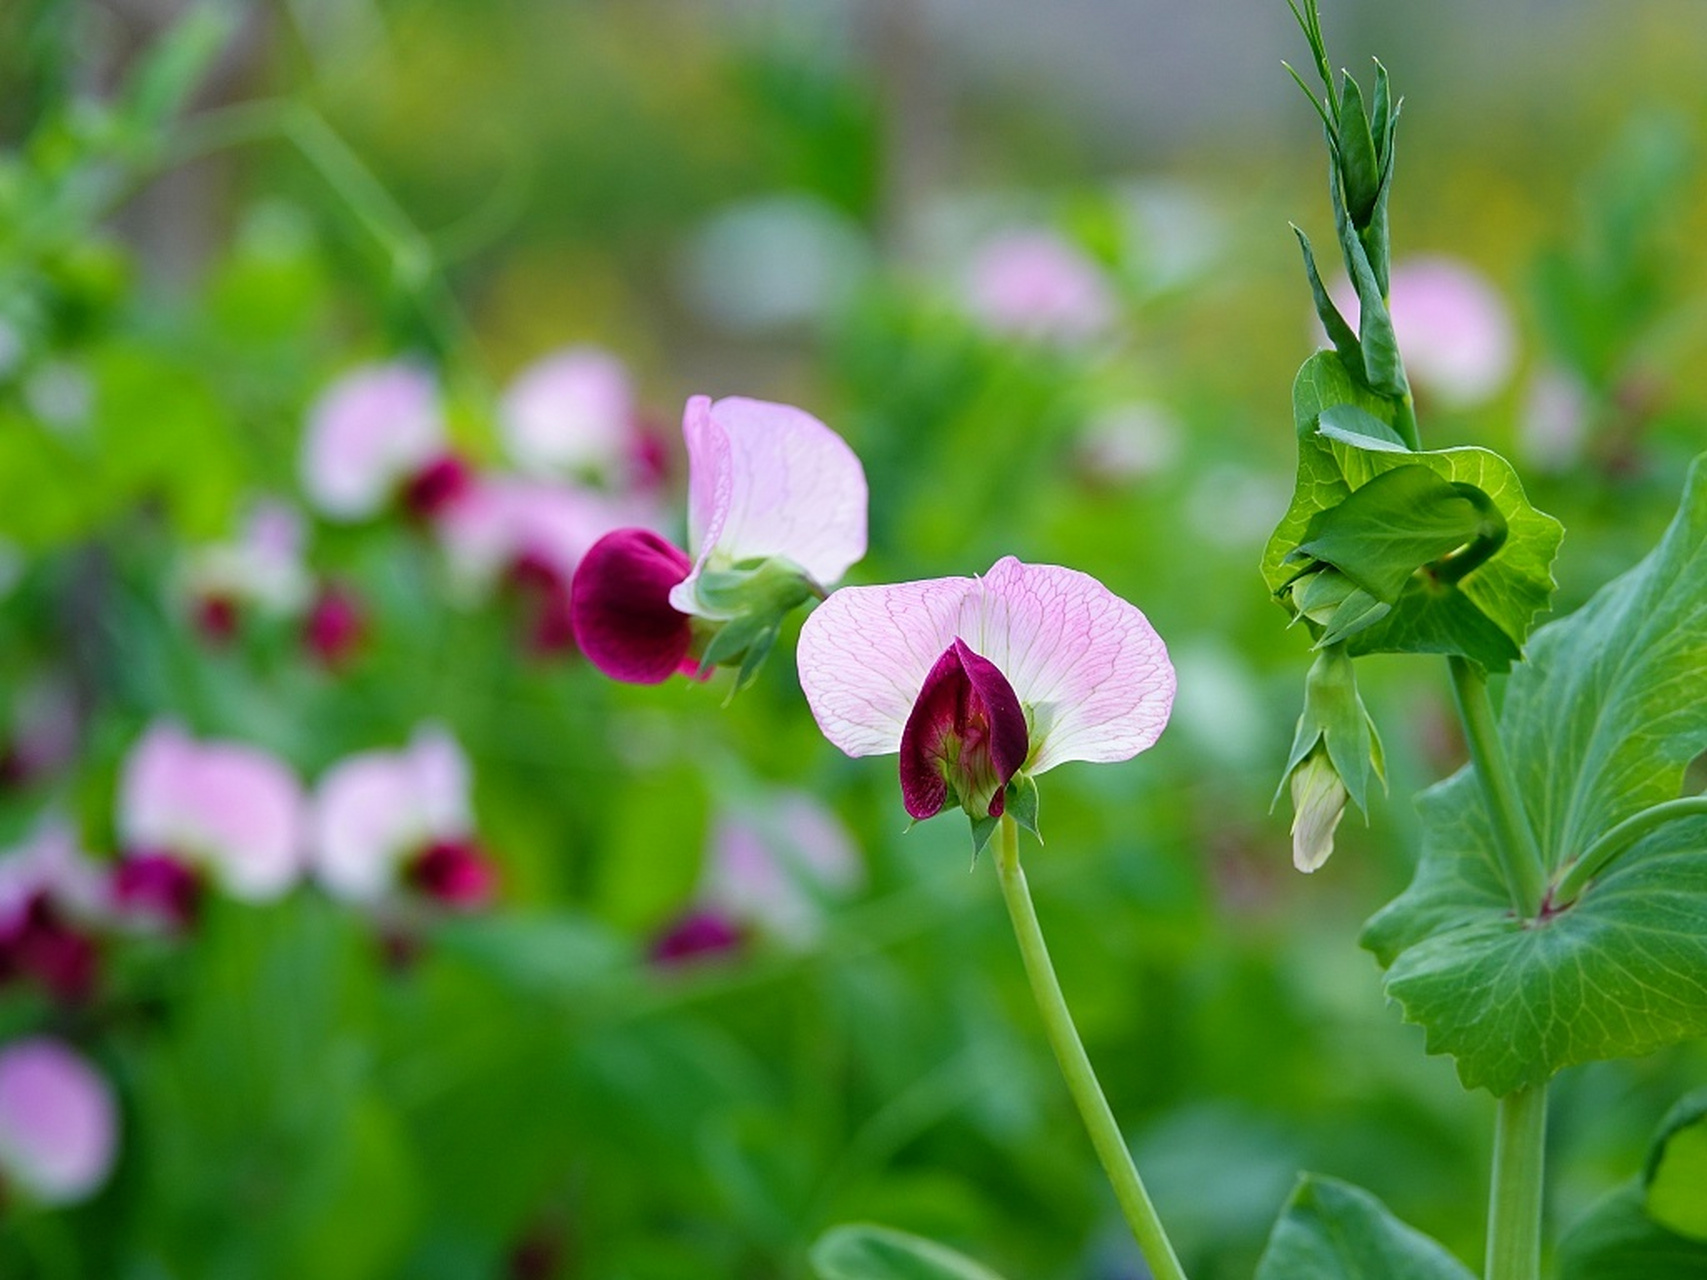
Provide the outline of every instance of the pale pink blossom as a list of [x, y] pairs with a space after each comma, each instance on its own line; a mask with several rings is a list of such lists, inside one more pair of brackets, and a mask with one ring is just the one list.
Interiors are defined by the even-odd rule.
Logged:
[[1002, 813], [1003, 788], [1017, 774], [1039, 774], [1067, 761], [1111, 762], [1128, 758], [1152, 745], [1166, 724], [1174, 696], [1174, 673], [1163, 642], [1140, 611], [1082, 572], [1004, 558], [981, 578], [953, 578], [838, 590], [805, 621], [797, 654], [802, 688], [825, 737], [852, 757], [901, 752], [904, 799], [913, 817], [927, 817], [955, 798], [976, 818]]
[[1106, 274], [1086, 253], [1051, 230], [1037, 229], [1004, 233], [983, 245], [972, 260], [966, 288], [968, 305], [973, 315], [992, 331], [1014, 337], [1072, 342], [1094, 338], [1109, 329], [1117, 314], [1114, 292]]
[[551, 573], [567, 587], [582, 557], [599, 538], [619, 527], [651, 523], [656, 518], [650, 504], [638, 499], [620, 498], [566, 483], [501, 475], [479, 476], [465, 499], [444, 514], [437, 528], [454, 576], [465, 589], [486, 590], [519, 569]]
[[626, 367], [617, 357], [599, 348], [584, 346], [565, 349], [540, 359], [519, 373], [503, 395], [499, 413], [500, 430], [509, 455], [522, 470], [538, 476], [587, 479], [620, 486], [632, 472], [640, 446], [633, 386]]
[[1556, 474], [1569, 471], [1581, 461], [1588, 442], [1593, 410], [1593, 396], [1580, 377], [1565, 369], [1554, 366], [1541, 369], [1532, 379], [1526, 391], [1517, 424], [1518, 441], [1526, 460], [1539, 469]]
[[401, 362], [360, 367], [341, 377], [311, 408], [301, 461], [301, 475], [305, 491], [316, 508], [332, 520], [355, 521], [377, 516], [400, 497], [429, 515], [446, 502], [445, 489], [455, 489], [454, 479], [445, 468], [453, 461], [435, 380], [427, 370], [411, 364]]
[[199, 548], [189, 554], [184, 570], [184, 589], [197, 606], [204, 624], [228, 610], [235, 612], [248, 605], [273, 616], [293, 616], [306, 606], [312, 594], [312, 580], [303, 558], [305, 531], [300, 514], [285, 503], [265, 500], [252, 507], [235, 540]]
[[839, 819], [811, 795], [793, 790], [766, 795], [763, 804], [723, 813], [714, 826], [699, 898], [710, 909], [792, 945], [808, 944], [822, 929], [826, 905], [855, 891], [864, 881], [864, 866], [857, 846]]
[[30, 978], [63, 1002], [77, 1003], [93, 992], [98, 968], [98, 953], [91, 931], [108, 913], [107, 879], [101, 868], [85, 855], [70, 824], [56, 815], [41, 821], [22, 845], [0, 854], [0, 985], [12, 978]]
[[491, 866], [474, 842], [468, 760], [455, 740], [440, 729], [423, 727], [403, 750], [361, 752], [334, 765], [321, 779], [313, 801], [311, 852], [316, 878], [334, 897], [370, 905], [379, 903], [402, 888], [412, 888], [457, 907], [484, 905], [495, 886]]
[[0, 1047], [0, 1181], [42, 1205], [65, 1205], [88, 1198], [106, 1181], [117, 1155], [118, 1113], [109, 1085], [81, 1055], [56, 1039], [37, 1035]]
[[683, 428], [690, 464], [687, 553], [646, 530], [621, 529], [602, 539], [586, 556], [572, 586], [576, 643], [596, 667], [616, 679], [653, 684], [694, 666], [695, 618], [721, 623], [740, 616], [765, 623], [774, 639], [778, 599], [783, 612], [838, 580], [866, 552], [868, 487], [858, 457], [836, 433], [812, 415], [791, 406], [735, 397], [714, 401], [699, 395], [687, 402]]
[[295, 884], [303, 868], [303, 798], [297, 778], [283, 762], [258, 747], [227, 741], [196, 742], [171, 723], [155, 722], [129, 753], [120, 776], [118, 826], [127, 861], [136, 859], [151, 875], [161, 858], [205, 876], [236, 899], [263, 901], [281, 897]]
[[[1469, 409], [1490, 399], [1502, 389], [1513, 372], [1517, 356], [1516, 332], [1506, 303], [1488, 280], [1466, 263], [1444, 256], [1421, 256], [1393, 264], [1389, 280], [1389, 312], [1407, 374], [1418, 389], [1448, 407]], [[1349, 282], [1342, 277], [1332, 291], [1333, 301], [1354, 331], [1360, 320], [1359, 298]]]

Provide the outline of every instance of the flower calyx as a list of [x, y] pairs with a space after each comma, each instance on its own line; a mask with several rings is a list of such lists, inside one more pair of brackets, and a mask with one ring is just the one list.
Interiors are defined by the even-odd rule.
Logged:
[[1306, 874], [1319, 868], [1332, 853], [1335, 832], [1348, 798], [1366, 813], [1368, 785], [1372, 776], [1385, 787], [1384, 757], [1378, 733], [1357, 690], [1351, 660], [1342, 644], [1322, 648], [1307, 677], [1305, 705], [1299, 718], [1292, 748], [1275, 800], [1290, 788], [1295, 814], [1292, 831], [1294, 865]]

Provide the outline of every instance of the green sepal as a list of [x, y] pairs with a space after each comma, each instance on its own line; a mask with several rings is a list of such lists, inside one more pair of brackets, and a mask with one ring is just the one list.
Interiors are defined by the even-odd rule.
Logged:
[[1360, 1280], [1377, 1276], [1385, 1280], [1473, 1280], [1472, 1273], [1438, 1243], [1395, 1217], [1378, 1198], [1361, 1189], [1336, 1179], [1310, 1174], [1302, 1176], [1273, 1228], [1256, 1271], [1255, 1280]]
[[1320, 742], [1352, 801], [1366, 814], [1368, 785], [1372, 777], [1385, 785], [1384, 754], [1378, 733], [1356, 687], [1353, 665], [1343, 646], [1321, 650], [1307, 675], [1304, 707], [1297, 722], [1292, 747], [1272, 804], [1279, 804], [1292, 775]]
[[1027, 831], [1041, 843], [1043, 842], [1038, 823], [1039, 805], [1039, 790], [1035, 780], [1030, 774], [1020, 773], [1011, 780], [1006, 790], [1005, 811], [1021, 829]]
[[1385, 234], [1373, 238], [1383, 259], [1380, 272], [1372, 263], [1370, 251], [1360, 230], [1353, 223], [1337, 189], [1334, 196], [1336, 230], [1348, 276], [1358, 296], [1360, 308], [1358, 335], [1362, 358], [1361, 375], [1363, 381], [1372, 391], [1396, 400], [1409, 396], [1409, 388], [1385, 296]]
[[1000, 824], [1000, 817], [988, 815], [981, 817], [975, 817], [968, 813], [973, 846], [973, 862], [974, 866], [994, 835]]
[[1342, 71], [1342, 88], [1337, 116], [1338, 126], [1335, 150], [1337, 155], [1340, 181], [1349, 215], [1354, 226], [1360, 229], [1367, 226], [1373, 213], [1380, 184], [1380, 166], [1375, 142], [1357, 81]]
[[817, 593], [817, 589], [805, 572], [784, 557], [746, 562], [727, 568], [705, 570], [695, 582], [694, 628], [707, 636], [698, 653], [702, 674], [717, 666], [736, 666], [736, 674], [725, 703], [752, 685], [778, 639], [783, 617]]
[[1311, 243], [1302, 229], [1294, 225], [1293, 230], [1301, 248], [1306, 272], [1317, 314], [1329, 339], [1342, 360], [1353, 367], [1361, 367], [1362, 358], [1356, 334], [1338, 310], [1328, 292], [1320, 274]]
[[814, 1243], [808, 1257], [818, 1280], [1001, 1280], [995, 1273], [960, 1253], [929, 1239], [874, 1224], [856, 1223], [832, 1227]]

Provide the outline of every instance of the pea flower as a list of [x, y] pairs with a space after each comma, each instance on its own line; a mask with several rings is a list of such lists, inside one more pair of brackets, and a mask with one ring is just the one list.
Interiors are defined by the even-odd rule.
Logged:
[[859, 459], [842, 439], [815, 417], [791, 406], [735, 397], [718, 400], [696, 395], [686, 406], [683, 429], [689, 458], [688, 553], [645, 529], [623, 528], [605, 536], [589, 550], [574, 576], [571, 607], [575, 639], [587, 658], [607, 676], [632, 683], [660, 683], [676, 672], [739, 663], [738, 688], [750, 681], [774, 642], [785, 614], [841, 577], [866, 551], [867, 483]]
[[489, 903], [497, 883], [493, 867], [473, 837], [468, 762], [457, 742], [441, 730], [423, 728], [402, 751], [369, 751], [346, 758], [324, 774], [316, 790], [312, 810], [310, 848], [315, 876], [333, 897], [365, 905], [379, 905], [403, 888], [457, 909], [473, 909]]
[[42, 1035], [16, 1041], [0, 1049], [0, 1184], [42, 1205], [65, 1205], [88, 1198], [105, 1182], [115, 1159], [118, 1140], [117, 1110], [110, 1087], [82, 1056], [58, 1040]]
[[105, 914], [107, 895], [104, 873], [80, 851], [75, 833], [63, 819], [49, 817], [36, 828], [23, 845], [0, 855], [0, 985], [15, 979], [31, 979], [60, 1001], [73, 1004], [87, 998], [94, 988], [99, 956], [89, 928]]
[[1299, 718], [1289, 759], [1276, 799], [1289, 787], [1294, 807], [1293, 842], [1295, 867], [1306, 874], [1321, 868], [1333, 851], [1335, 833], [1349, 799], [1366, 811], [1366, 794], [1371, 777], [1385, 785], [1384, 758], [1379, 735], [1356, 687], [1352, 660], [1341, 643], [1321, 648], [1306, 680], [1305, 706]]
[[806, 620], [797, 654], [802, 688], [825, 737], [851, 757], [898, 752], [903, 805], [913, 819], [929, 819], [950, 804], [963, 807], [977, 826], [1005, 813], [1011, 785], [1073, 760], [1112, 763], [1151, 747], [1167, 723], [1176, 682], [1164, 643], [1141, 612], [1085, 573], [1056, 566], [1027, 564], [1006, 556], [985, 575], [838, 590]]
[[360, 367], [335, 382], [311, 408], [301, 461], [302, 481], [312, 503], [329, 519], [350, 522], [372, 518], [397, 501], [413, 515], [435, 519], [465, 494], [469, 481], [468, 468], [450, 448], [434, 379], [426, 370], [405, 362]]
[[300, 515], [285, 503], [266, 501], [253, 507], [234, 541], [199, 548], [188, 557], [182, 578], [197, 626], [209, 640], [229, 640], [246, 608], [277, 616], [298, 614], [309, 602], [313, 583], [303, 561], [304, 530]]
[[651, 470], [646, 457], [647, 442], [639, 428], [634, 391], [627, 369], [615, 355], [594, 346], [570, 347], [544, 357], [521, 371], [507, 388], [499, 408], [499, 424], [506, 451], [523, 472], [539, 477], [579, 479], [622, 490]]
[[[1392, 265], [1389, 282], [1389, 309], [1396, 338], [1412, 381], [1445, 406], [1470, 409], [1494, 397], [1510, 378], [1517, 358], [1516, 339], [1508, 307], [1492, 285], [1469, 265], [1444, 255], [1415, 257]], [[1333, 290], [1333, 299], [1350, 326], [1356, 331], [1360, 314], [1359, 297], [1349, 281], [1341, 279]]]
[[1035, 229], [1009, 232], [993, 238], [980, 249], [971, 264], [967, 286], [967, 303], [973, 316], [995, 333], [1016, 338], [1074, 343], [1094, 339], [1109, 328], [1117, 313], [1112, 289], [1102, 270], [1087, 254], [1052, 231]]
[[115, 873], [114, 892], [117, 905], [180, 928], [192, 920], [203, 890], [210, 883], [239, 900], [262, 903], [287, 893], [302, 872], [303, 799], [298, 781], [283, 761], [256, 747], [227, 741], [197, 742], [167, 722], [152, 725], [128, 755], [120, 776], [118, 826], [124, 855]]
[[567, 483], [507, 476], [479, 477], [469, 494], [439, 522], [439, 531], [455, 580], [468, 594], [485, 592], [502, 583], [510, 586], [532, 602], [531, 642], [536, 651], [548, 653], [570, 648], [575, 644], [570, 621], [572, 579], [584, 555], [604, 535], [625, 524], [646, 524], [654, 521], [650, 502], [635, 498], [623, 498]]

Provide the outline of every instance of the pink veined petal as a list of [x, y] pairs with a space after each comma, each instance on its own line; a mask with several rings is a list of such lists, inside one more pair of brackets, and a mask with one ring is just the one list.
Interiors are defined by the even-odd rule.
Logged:
[[588, 471], [610, 475], [625, 467], [634, 436], [634, 395], [628, 372], [619, 358], [599, 348], [582, 346], [566, 349], [542, 358], [523, 370], [506, 390], [500, 410], [500, 424], [508, 453], [523, 470], [542, 475], [562, 475]]
[[1028, 770], [1037, 774], [1070, 760], [1110, 762], [1128, 758], [1152, 746], [1167, 723], [1175, 691], [1175, 674], [1163, 642], [1142, 613], [1087, 574], [1060, 566], [1026, 564], [1006, 556], [980, 580], [980, 590], [969, 596], [960, 634], [972, 649], [991, 661], [1006, 676], [1031, 718], [1033, 755]]
[[445, 436], [434, 378], [424, 369], [400, 362], [362, 367], [343, 376], [323, 394], [310, 411], [300, 468], [305, 491], [316, 507], [333, 519], [360, 520], [378, 513], [404, 479], [444, 452]]
[[0, 1169], [49, 1206], [69, 1203], [88, 1197], [105, 1181], [115, 1158], [118, 1140], [117, 1110], [108, 1084], [81, 1056], [56, 1039], [37, 1035], [0, 1048]]
[[1174, 674], [1165, 646], [1141, 612], [1085, 573], [1056, 566], [1026, 565], [1008, 556], [981, 579], [947, 578], [891, 586], [842, 588], [815, 610], [802, 629], [798, 655], [802, 688], [825, 736], [851, 756], [898, 751], [902, 732], [928, 671], [957, 636], [1005, 676], [1031, 720], [1031, 774], [1071, 760], [1107, 762], [1128, 758], [1152, 745], [1166, 724], [1174, 696]]
[[831, 742], [852, 757], [899, 751], [903, 731], [928, 673], [955, 637], [963, 603], [977, 579], [957, 577], [878, 586], [846, 587], [834, 592], [808, 616], [800, 636], [797, 659], [802, 689], [821, 729]]
[[684, 612], [696, 611], [695, 583], [713, 556], [730, 562], [779, 556], [788, 557], [821, 585], [833, 584], [866, 553], [868, 488], [861, 463], [847, 443], [814, 416], [791, 406], [731, 396], [717, 401], [699, 395], [689, 401], [683, 420], [690, 465], [689, 517], [690, 547], [696, 557], [692, 574], [672, 592], [672, 605]]

